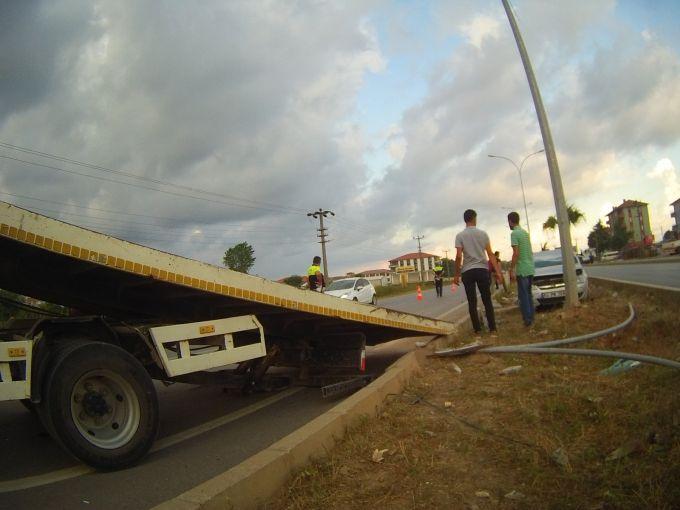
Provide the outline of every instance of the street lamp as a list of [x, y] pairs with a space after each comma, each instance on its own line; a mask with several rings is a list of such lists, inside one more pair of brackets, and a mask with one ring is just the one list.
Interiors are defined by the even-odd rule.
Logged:
[[524, 206], [525, 211], [525, 215], [529, 237], [531, 237], [530, 225], [529, 221], [527, 205], [524, 188], [522, 176], [522, 168], [529, 157], [545, 152], [544, 149], [542, 149], [524, 157], [524, 158], [519, 166], [511, 159], [507, 157], [503, 156], [489, 154], [488, 157], [493, 158], [503, 159], [509, 161], [517, 170], [519, 175]]

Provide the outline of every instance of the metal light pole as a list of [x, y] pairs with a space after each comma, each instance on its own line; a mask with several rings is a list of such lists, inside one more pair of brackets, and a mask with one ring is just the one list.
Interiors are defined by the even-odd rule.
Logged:
[[328, 210], [324, 210], [320, 208], [319, 210], [311, 213], [307, 213], [307, 215], [319, 219], [320, 224], [318, 237], [321, 239], [319, 242], [322, 246], [322, 260], [324, 271], [324, 277], [330, 282], [330, 276], [328, 270], [326, 252], [325, 246], [327, 237], [326, 230], [323, 225], [323, 218], [328, 216], [328, 214], [335, 216], [334, 212]]
[[559, 228], [565, 288], [565, 308], [578, 305], [578, 298], [574, 257], [572, 249], [570, 226], [561, 178], [550, 128], [540, 92], [527, 52], [513, 13], [507, 0], [501, 0], [506, 13], [522, 60], [534, 103], [543, 140], [552, 185], [558, 223]]
[[527, 159], [534, 155], [539, 154], [546, 151], [542, 149], [528, 155], [524, 158], [519, 166], [511, 159], [507, 157], [503, 156], [489, 154], [488, 157], [493, 158], [503, 159], [509, 161], [517, 170], [519, 175], [524, 206], [526, 220], [528, 233], [531, 239], [531, 233], [527, 205], [524, 188], [522, 174], [522, 169]]

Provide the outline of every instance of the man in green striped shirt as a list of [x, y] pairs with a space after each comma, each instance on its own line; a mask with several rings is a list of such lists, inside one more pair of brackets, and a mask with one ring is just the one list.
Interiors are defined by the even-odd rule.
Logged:
[[534, 309], [532, 293], [533, 276], [535, 271], [531, 243], [528, 233], [519, 226], [520, 218], [518, 212], [510, 212], [507, 217], [509, 226], [511, 230], [511, 245], [513, 250], [513, 254], [509, 272], [511, 281], [517, 279], [518, 299], [524, 323], [528, 327], [532, 325], [534, 320]]

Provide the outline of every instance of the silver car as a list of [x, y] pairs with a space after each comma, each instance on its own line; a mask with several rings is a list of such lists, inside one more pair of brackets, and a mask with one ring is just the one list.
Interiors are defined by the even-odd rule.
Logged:
[[[565, 289], [563, 277], [562, 255], [560, 249], [537, 252], [533, 254], [535, 267], [535, 274], [533, 279], [532, 294], [535, 306], [542, 305], [561, 304], [565, 298]], [[574, 256], [575, 261], [578, 295], [581, 300], [588, 296], [588, 276], [577, 256]]]

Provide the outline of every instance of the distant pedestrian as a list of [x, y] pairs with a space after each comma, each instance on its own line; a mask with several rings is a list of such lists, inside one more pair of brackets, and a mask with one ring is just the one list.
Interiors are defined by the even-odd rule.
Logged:
[[[493, 262], [490, 257], [488, 264], [488, 269], [490, 276], [491, 284], [495, 283], [495, 289], [498, 290], [499, 288], [499, 283], [498, 278], [494, 278], [495, 271]], [[499, 268], [501, 267], [500, 255], [500, 251], [495, 251], [493, 255], [498, 264]]]
[[438, 260], [434, 268], [434, 280], [436, 292], [437, 297], [443, 297], [443, 274], [444, 268]]
[[511, 245], [513, 250], [513, 254], [509, 270], [510, 280], [512, 281], [516, 279], [519, 304], [525, 326], [530, 327], [534, 321], [534, 307], [532, 293], [533, 278], [535, 270], [530, 238], [527, 232], [519, 226], [520, 218], [518, 212], [512, 212], [507, 215], [509, 228], [511, 229]]
[[325, 279], [320, 267], [321, 259], [319, 256], [314, 256], [312, 265], [308, 269], [307, 273], [309, 289], [315, 291], [321, 292], [325, 286]]
[[489, 329], [492, 334], [496, 332], [495, 316], [490, 291], [490, 274], [486, 263], [491, 260], [496, 274], [496, 278], [500, 279], [500, 269], [492, 251], [487, 233], [476, 227], [477, 213], [473, 210], [469, 209], [464, 212], [463, 217], [466, 225], [465, 229], [457, 234], [455, 240], [456, 254], [455, 265], [454, 282], [457, 286], [462, 278], [468, 302], [469, 313], [475, 334], [481, 334], [481, 325], [477, 310], [477, 298], [476, 291], [478, 288], [484, 305]]

